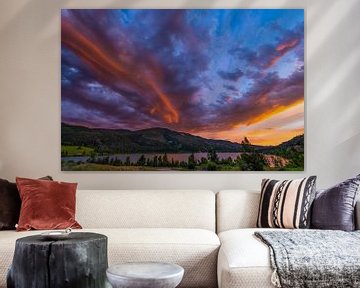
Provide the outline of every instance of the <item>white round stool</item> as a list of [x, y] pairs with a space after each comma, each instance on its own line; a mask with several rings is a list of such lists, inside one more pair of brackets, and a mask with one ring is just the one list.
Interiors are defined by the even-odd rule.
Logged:
[[119, 264], [109, 267], [106, 272], [108, 280], [114, 288], [176, 288], [180, 283], [184, 274], [184, 269], [178, 265], [169, 263], [153, 262], [135, 262], [129, 263]]

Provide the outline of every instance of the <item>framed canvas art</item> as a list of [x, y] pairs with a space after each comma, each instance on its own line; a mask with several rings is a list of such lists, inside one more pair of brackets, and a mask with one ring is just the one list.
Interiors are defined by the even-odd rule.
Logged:
[[123, 9], [62, 9], [61, 14], [61, 166], [63, 171], [146, 171], [150, 170], [209, 171], [263, 171], [304, 170], [304, 9]]

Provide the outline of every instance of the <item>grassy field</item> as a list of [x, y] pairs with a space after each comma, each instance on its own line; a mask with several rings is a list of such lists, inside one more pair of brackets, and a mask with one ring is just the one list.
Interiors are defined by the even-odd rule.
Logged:
[[61, 148], [61, 155], [64, 156], [70, 157], [77, 156], [90, 156], [94, 151], [94, 149], [92, 148], [87, 147], [83, 146], [74, 146], [62, 145]]

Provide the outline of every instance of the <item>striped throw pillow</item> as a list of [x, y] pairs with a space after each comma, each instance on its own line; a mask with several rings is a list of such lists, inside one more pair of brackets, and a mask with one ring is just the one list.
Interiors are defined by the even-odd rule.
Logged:
[[286, 228], [290, 229], [299, 228], [308, 228], [310, 224], [310, 207], [315, 195], [316, 176], [312, 176], [301, 179], [287, 180], [282, 181], [267, 179], [263, 179], [261, 187], [261, 195], [257, 223], [257, 227], [268, 228]]

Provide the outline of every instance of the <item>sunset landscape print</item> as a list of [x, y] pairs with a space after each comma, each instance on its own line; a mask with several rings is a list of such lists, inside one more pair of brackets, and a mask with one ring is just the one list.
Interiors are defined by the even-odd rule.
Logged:
[[61, 16], [61, 161], [62, 170], [122, 171], [173, 170], [225, 171], [304, 170], [304, 9], [178, 9], [171, 10], [157, 9], [62, 9]]

